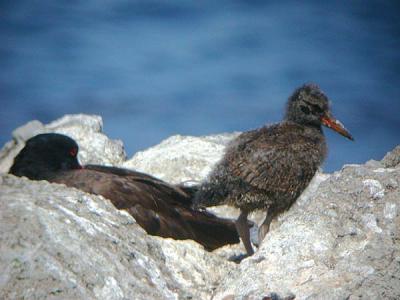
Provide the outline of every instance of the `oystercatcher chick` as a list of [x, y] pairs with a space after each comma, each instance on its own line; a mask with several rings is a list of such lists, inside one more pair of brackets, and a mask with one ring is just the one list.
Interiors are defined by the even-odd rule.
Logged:
[[203, 207], [224, 204], [232, 205], [240, 209], [240, 215], [235, 224], [246, 250], [248, 256], [254, 253], [251, 243], [247, 215], [254, 210], [264, 210], [267, 214], [258, 232], [259, 244], [269, 230], [270, 223], [277, 215], [290, 208], [303, 191], [308, 185], [326, 156], [327, 148], [324, 135], [321, 126], [326, 126], [353, 141], [352, 136], [339, 121], [334, 118], [330, 110], [330, 104], [326, 95], [314, 84], [305, 84], [294, 91], [288, 100], [284, 120], [279, 123], [243, 133], [229, 144], [223, 157], [212, 170], [208, 177], [201, 185], [195, 197], [196, 206]]

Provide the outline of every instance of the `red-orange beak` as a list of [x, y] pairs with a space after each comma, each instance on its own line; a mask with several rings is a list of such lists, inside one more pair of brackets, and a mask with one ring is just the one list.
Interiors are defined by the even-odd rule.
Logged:
[[354, 141], [354, 139], [350, 133], [349, 133], [341, 122], [335, 119], [332, 115], [328, 114], [324, 116], [321, 119], [322, 124], [327, 127], [332, 129], [340, 134], [353, 141]]

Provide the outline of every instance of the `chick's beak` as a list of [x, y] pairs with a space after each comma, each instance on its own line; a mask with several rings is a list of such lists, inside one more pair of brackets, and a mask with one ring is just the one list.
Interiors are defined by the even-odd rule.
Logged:
[[329, 114], [324, 115], [321, 119], [322, 124], [327, 127], [332, 129], [340, 134], [353, 141], [355, 140], [340, 121], [335, 119], [332, 115], [328, 113]]

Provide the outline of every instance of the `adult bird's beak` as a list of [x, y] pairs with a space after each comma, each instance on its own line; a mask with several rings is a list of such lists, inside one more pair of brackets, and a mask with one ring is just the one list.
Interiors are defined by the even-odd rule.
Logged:
[[354, 139], [351, 134], [347, 131], [343, 124], [338, 120], [337, 120], [329, 113], [328, 113], [322, 117], [321, 120], [322, 124], [327, 127], [332, 129], [340, 134], [353, 141], [354, 141]]

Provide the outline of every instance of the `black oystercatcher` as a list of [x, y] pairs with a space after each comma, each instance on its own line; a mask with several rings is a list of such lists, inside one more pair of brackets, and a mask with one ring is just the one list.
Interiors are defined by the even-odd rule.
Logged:
[[169, 184], [149, 175], [125, 169], [94, 165], [81, 166], [77, 160], [78, 146], [74, 140], [64, 135], [50, 133], [38, 135], [28, 140], [25, 146], [14, 160], [10, 173], [19, 176], [25, 176], [33, 180], [46, 180], [50, 182], [62, 183], [68, 186], [77, 188], [86, 192], [103, 196], [111, 201], [116, 208], [126, 210], [134, 217], [138, 224], [146, 230], [148, 234], [177, 239], [192, 239], [203, 245], [208, 250], [213, 250], [227, 244], [234, 244], [240, 241], [233, 222], [218, 218], [212, 214], [191, 209], [193, 195], [183, 188]]
[[249, 256], [254, 253], [251, 245], [247, 220], [247, 216], [249, 212], [260, 209], [267, 212], [266, 217], [258, 232], [260, 243], [268, 231], [272, 219], [290, 207], [308, 185], [326, 156], [327, 149], [321, 125], [327, 126], [351, 140], [354, 139], [340, 122], [333, 117], [331, 113], [328, 99], [316, 84], [306, 84], [296, 90], [288, 100], [285, 118], [281, 123], [242, 133], [229, 144], [223, 158], [214, 168], [197, 193], [195, 202], [200, 206], [211, 206], [221, 204], [227, 204], [232, 205], [240, 209], [241, 213], [235, 224]]

